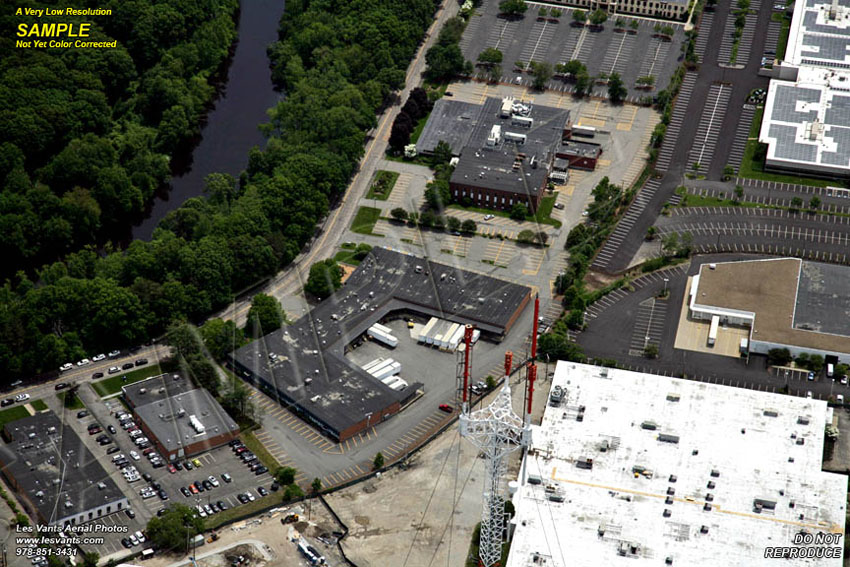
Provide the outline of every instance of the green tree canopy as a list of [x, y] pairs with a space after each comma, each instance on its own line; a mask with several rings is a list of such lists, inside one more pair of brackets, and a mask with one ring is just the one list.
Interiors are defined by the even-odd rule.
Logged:
[[311, 266], [308, 279], [304, 289], [309, 293], [317, 298], [322, 299], [326, 298], [341, 286], [342, 269], [339, 266], [332, 258], [327, 260], [316, 262]]
[[273, 297], [262, 293], [254, 296], [248, 313], [245, 327], [247, 331], [255, 336], [262, 336], [280, 328], [284, 323], [286, 318], [279, 301]]
[[171, 504], [162, 516], [154, 516], [148, 522], [146, 530], [147, 537], [159, 549], [178, 552], [187, 552], [187, 542], [196, 535], [203, 532], [204, 526], [203, 519], [198, 516], [197, 511], [181, 504]]

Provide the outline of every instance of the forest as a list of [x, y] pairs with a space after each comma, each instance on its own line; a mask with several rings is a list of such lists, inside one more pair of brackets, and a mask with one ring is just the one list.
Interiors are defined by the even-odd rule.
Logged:
[[[198, 322], [231, 301], [238, 292], [289, 264], [313, 234], [329, 207], [345, 191], [363, 153], [366, 132], [376, 125], [376, 112], [390, 100], [392, 92], [403, 85], [405, 70], [435, 12], [435, 0], [395, 2], [388, 0], [295, 0], [288, 2], [280, 27], [280, 40], [269, 47], [273, 78], [287, 95], [270, 113], [267, 147], [251, 149], [246, 170], [237, 179], [221, 173], [207, 176], [204, 197], [190, 199], [163, 219], [150, 241], [134, 241], [124, 250], [81, 240], [49, 251], [62, 257], [33, 270], [17, 270], [0, 291], [4, 308], [0, 314], [0, 370], [8, 377], [44, 372], [96, 352], [133, 345], [162, 334], [175, 319]], [[189, 105], [209, 86], [190, 72], [211, 54], [191, 45], [176, 44], [162, 53], [156, 52], [175, 37], [142, 42], [135, 36], [142, 32], [180, 34], [170, 25], [139, 26], [144, 10], [129, 18], [126, 1], [102, 30], [123, 43], [124, 72], [90, 81], [102, 95], [101, 133], [87, 132], [78, 138], [68, 130], [65, 145], [45, 126], [44, 148], [17, 147], [30, 141], [6, 135], [0, 164], [7, 178], [3, 196], [20, 201], [1, 210], [14, 218], [4, 219], [4, 246], [33, 247], [32, 259], [46, 252], [44, 239], [54, 224], [76, 226], [61, 215], [71, 213], [100, 228], [106, 207], [136, 206], [160, 177], [145, 178], [146, 167], [167, 176], [166, 151], [175, 147], [174, 124], [189, 122]], [[32, 76], [4, 63], [2, 99], [21, 107], [21, 98], [41, 103], [48, 89], [34, 87]], [[30, 110], [30, 124], [18, 122], [18, 130], [38, 133], [38, 112]], [[72, 56], [65, 52], [43, 62], [49, 68]], [[87, 63], [100, 74], [113, 66]], [[187, 27], [190, 11], [175, 11]], [[161, 2], [155, 17], [170, 13], [160, 7], [173, 2]], [[19, 207], [32, 211], [30, 219], [13, 217], [24, 214]], [[21, 87], [7, 87], [17, 73]], [[25, 112], [0, 118], [24, 120]], [[211, 9], [221, 1], [197, 2]], [[179, 77], [195, 77], [183, 86]]]

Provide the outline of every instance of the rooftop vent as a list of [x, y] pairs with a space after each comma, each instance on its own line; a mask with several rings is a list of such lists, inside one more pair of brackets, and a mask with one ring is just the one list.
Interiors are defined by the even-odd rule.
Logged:
[[205, 428], [195, 415], [190, 415], [189, 420], [191, 425], [198, 434], [204, 434]]

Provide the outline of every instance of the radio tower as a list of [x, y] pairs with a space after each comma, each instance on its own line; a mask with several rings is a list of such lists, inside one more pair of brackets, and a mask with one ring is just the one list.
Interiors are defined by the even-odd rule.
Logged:
[[472, 345], [472, 325], [467, 325], [464, 338], [465, 348], [464, 358], [466, 363], [463, 374], [462, 411], [460, 418], [460, 433], [484, 454], [486, 469], [479, 551], [479, 563], [484, 567], [492, 567], [500, 561], [505, 529], [504, 515], [505, 485], [508, 455], [529, 443], [530, 427], [513, 411], [509, 380], [512, 362], [512, 352], [506, 352], [504, 382], [498, 394], [491, 404], [473, 412], [469, 412], [468, 393], [469, 363]]

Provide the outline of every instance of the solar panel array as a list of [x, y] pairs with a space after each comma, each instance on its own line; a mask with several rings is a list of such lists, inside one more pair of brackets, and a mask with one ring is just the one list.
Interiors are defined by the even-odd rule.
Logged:
[[769, 130], [769, 136], [776, 139], [775, 150], [775, 156], [780, 159], [785, 159], [797, 161], [814, 162], [817, 157], [817, 146], [813, 144], [804, 144], [796, 142], [797, 127], [793, 126], [778, 124], [771, 124]]
[[819, 90], [800, 87], [796, 87], [784, 85], [777, 85], [773, 109], [770, 119], [773, 121], [790, 122], [796, 123], [815, 120], [818, 113], [816, 108], [806, 112], [796, 111], [798, 101], [813, 103], [820, 101], [821, 93]]
[[837, 146], [835, 151], [830, 151], [822, 150], [821, 155], [821, 160], [824, 164], [843, 166], [850, 166], [850, 128], [835, 126], [828, 126], [826, 129], [825, 137], [830, 138]]

